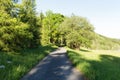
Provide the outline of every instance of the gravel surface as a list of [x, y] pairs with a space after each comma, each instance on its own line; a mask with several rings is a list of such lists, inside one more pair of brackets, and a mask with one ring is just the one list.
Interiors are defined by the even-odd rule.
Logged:
[[80, 72], [73, 68], [71, 63], [68, 59], [66, 54], [66, 50], [64, 48], [60, 48], [56, 50], [57, 51], [52, 52], [46, 57], [41, 61], [40, 61], [38, 65], [33, 68], [29, 73], [24, 76], [21, 80], [84, 80], [82, 74]]

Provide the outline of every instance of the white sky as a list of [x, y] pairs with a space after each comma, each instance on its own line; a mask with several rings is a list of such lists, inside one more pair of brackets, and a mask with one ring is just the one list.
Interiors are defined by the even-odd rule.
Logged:
[[51, 11], [59, 13], [69, 16], [73, 13], [76, 15], [85, 17], [92, 23], [95, 28], [95, 32], [96, 32], [105, 36], [113, 38], [117, 38], [120, 39], [120, 30], [119, 32], [120, 24], [120, 0], [37, 0], [37, 12], [45, 12], [49, 10], [53, 10]]

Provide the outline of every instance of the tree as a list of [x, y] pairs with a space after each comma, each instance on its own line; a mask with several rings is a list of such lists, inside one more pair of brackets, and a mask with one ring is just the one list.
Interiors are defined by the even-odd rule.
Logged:
[[[35, 15], [33, 3], [36, 0], [22, 0], [24, 1], [20, 6], [24, 3], [24, 4], [23, 8], [19, 7], [19, 6], [15, 6], [16, 2], [15, 4], [12, 0], [1, 0], [0, 3], [1, 7], [0, 8], [0, 50], [9, 51], [14, 51], [28, 48], [33, 47], [37, 47], [39, 44], [39, 26], [37, 24], [37, 20]], [[15, 10], [15, 12], [11, 14], [11, 13], [13, 9], [17, 9], [20, 11]], [[24, 9], [25, 13], [22, 13], [21, 10], [22, 10]], [[17, 17], [12, 15], [15, 13], [16, 13]], [[33, 14], [30, 15], [26, 15], [30, 13], [31, 13]], [[21, 17], [22, 16], [20, 15], [24, 15], [24, 19], [23, 20], [23, 16]], [[30, 10], [30, 12], [27, 12], [27, 10]]]
[[22, 0], [22, 4], [20, 4], [19, 16], [20, 20], [21, 21], [25, 23], [29, 24], [29, 31], [32, 32], [33, 36], [33, 38], [30, 42], [30, 46], [28, 46], [32, 48], [33, 47], [37, 47], [40, 43], [39, 38], [40, 40], [40, 30], [39, 32], [40, 27], [37, 23], [37, 21], [35, 7], [36, 3], [35, 5], [35, 0]]
[[42, 37], [42, 43], [44, 44], [48, 44], [52, 43], [53, 44], [57, 43], [57, 32], [58, 34], [57, 29], [61, 23], [62, 21], [63, 23], [64, 17], [64, 16], [58, 13], [54, 13], [51, 11], [47, 11], [46, 14], [46, 16], [43, 21], [42, 34], [43, 34]]
[[91, 40], [90, 40], [92, 36], [89, 36], [92, 34], [90, 33], [94, 31], [94, 28], [93, 27], [85, 18], [81, 17], [72, 15], [69, 19], [69, 17], [65, 19], [63, 23], [61, 25], [59, 29], [61, 34], [62, 34], [62, 38], [63, 36], [64, 38], [63, 42], [65, 39], [65, 44], [70, 47], [73, 48], [80, 48], [80, 46], [85, 46], [86, 47], [90, 46], [91, 42]]

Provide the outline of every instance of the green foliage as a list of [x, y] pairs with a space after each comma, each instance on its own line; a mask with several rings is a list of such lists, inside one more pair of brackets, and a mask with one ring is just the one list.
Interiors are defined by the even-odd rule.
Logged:
[[30, 22], [33, 22], [36, 17], [35, 16], [36, 12], [35, 11], [35, 0], [22, 0], [22, 4], [19, 5], [19, 15], [18, 16], [22, 22], [28, 23], [32, 25], [33, 24], [35, 24]]
[[72, 48], [80, 48], [80, 46], [85, 46], [86, 47], [90, 46], [91, 41], [89, 40], [92, 39], [91, 36], [92, 38], [91, 33], [93, 32], [94, 28], [92, 26], [85, 18], [76, 16], [72, 15], [74, 16], [69, 17], [71, 18], [66, 18], [59, 28], [59, 31], [62, 37], [66, 37], [64, 38], [65, 40], [66, 45]]
[[74, 32], [69, 33], [66, 38], [66, 42], [68, 47], [74, 48], [78, 48], [79, 49], [81, 45], [84, 41], [84, 38], [83, 37], [79, 35], [79, 33], [74, 31]]
[[[35, 0], [23, 0], [21, 4], [17, 4], [15, 3], [11, 0], [4, 0], [0, 1], [0, 6], [1, 4], [0, 11], [0, 50], [7, 51], [14, 51], [18, 50], [16, 51], [23, 49], [35, 47], [39, 46], [40, 42], [39, 39], [40, 39], [39, 35], [40, 37], [39, 25], [37, 24], [37, 20], [35, 12]], [[13, 15], [16, 14], [16, 16]]]
[[33, 34], [32, 33], [28, 31], [29, 27], [27, 24], [26, 24], [20, 23], [22, 24], [17, 25], [13, 27], [14, 26], [6, 26], [8, 27], [5, 26], [1, 27], [0, 30], [0, 38], [1, 36], [0, 40], [2, 44], [0, 47], [1, 50], [8, 51], [15, 50], [19, 50], [29, 47], [29, 40], [32, 40], [33, 36]]
[[35, 0], [22, 0], [22, 3], [19, 8], [19, 10], [20, 8], [18, 17], [20, 20], [21, 21], [25, 23], [29, 24], [29, 29], [28, 29], [33, 35], [33, 39], [28, 41], [30, 41], [29, 44], [30, 42], [30, 46], [28, 46], [32, 48], [33, 47], [37, 47], [40, 43], [39, 38], [40, 40], [40, 32], [39, 28], [40, 30], [39, 26], [40, 27], [37, 23], [37, 21], [35, 7], [36, 3], [35, 5]]
[[0, 10], [4, 10], [9, 14], [10, 14], [12, 9], [14, 6], [12, 2], [12, 0], [0, 0], [0, 7], [1, 5]]
[[57, 32], [58, 34], [57, 29], [61, 23], [64, 19], [64, 16], [58, 13], [53, 13], [52, 11], [48, 11], [47, 13], [46, 11], [46, 15], [44, 19], [43, 20], [42, 33], [43, 34], [42, 37], [42, 44], [51, 44], [49, 43], [55, 44], [57, 41]]
[[104, 36], [100, 35], [96, 33], [95, 32], [93, 39], [91, 47], [93, 49], [98, 49], [111, 50], [119, 50], [120, 48], [120, 40], [116, 39], [108, 38]]
[[42, 12], [40, 15], [39, 21], [41, 28], [41, 43], [44, 44], [54, 44], [58, 46], [65, 46], [65, 45], [70, 47], [71, 48], [75, 48], [79, 49], [81, 47], [85, 47], [95, 49], [120, 49], [120, 42], [119, 40], [115, 40], [101, 36], [94, 32], [94, 28], [86, 18], [73, 15], [70, 17], [65, 17], [62, 15], [58, 13], [53, 13], [52, 11], [48, 11], [48, 13], [47, 11], [45, 16]]
[[46, 14], [40, 13], [40, 17], [36, 17], [36, 13], [35, 9], [36, 3], [35, 5], [35, 0], [22, 0], [22, 2], [18, 4], [17, 5], [17, 0], [0, 0], [0, 43], [0, 50], [10, 51], [15, 50], [19, 50], [29, 48], [34, 48], [39, 46], [39, 44], [54, 44], [59, 46], [63, 46], [66, 45], [72, 48], [89, 47], [87, 48], [98, 49], [120, 49], [120, 41], [118, 40], [107, 38], [103, 36], [99, 35], [94, 32], [94, 28], [89, 22], [86, 18], [81, 17], [73, 15], [70, 17], [66, 17], [59, 13], [54, 13], [51, 11], [47, 11]]
[[85, 50], [77, 51], [70, 49], [68, 49], [68, 56], [71, 61], [72, 61], [73, 65], [74, 66], [84, 74], [87, 79], [88, 80], [119, 80], [120, 78], [120, 74], [119, 76], [120, 72], [120, 63], [119, 65], [120, 61], [120, 51], [104, 51], [106, 50], [102, 51], [98, 50], [99, 51], [93, 51]]

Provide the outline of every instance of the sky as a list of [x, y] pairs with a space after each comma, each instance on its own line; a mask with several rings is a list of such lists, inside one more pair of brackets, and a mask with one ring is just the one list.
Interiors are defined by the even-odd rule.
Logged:
[[40, 13], [42, 11], [44, 13], [49, 10], [51, 10], [56, 13], [60, 13], [66, 16], [70, 16], [73, 12], [76, 15], [84, 17], [86, 17], [91, 24], [95, 27], [95, 32], [105, 36], [113, 38], [117, 38], [120, 39], [120, 30], [119, 32], [120, 24], [120, 0], [35, 0], [37, 1], [36, 4], [37, 5], [36, 8], [38, 13]]

